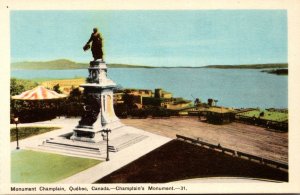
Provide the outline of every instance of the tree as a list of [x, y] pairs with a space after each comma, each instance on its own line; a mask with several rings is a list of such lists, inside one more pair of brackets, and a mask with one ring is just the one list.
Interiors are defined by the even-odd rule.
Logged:
[[82, 94], [82, 93], [79, 89], [79, 87], [75, 88], [72, 86], [69, 96], [69, 98], [72, 98], [70, 99], [74, 98], [75, 98], [75, 99], [80, 97]]
[[59, 83], [53, 86], [53, 90], [58, 93], [62, 93], [61, 89], [60, 91], [60, 87]]
[[[18, 95], [27, 90], [29, 90], [37, 86], [39, 84], [35, 82], [30, 80], [25, 80], [21, 79], [11, 78], [10, 81], [10, 96]], [[18, 100], [11, 99], [10, 104], [10, 109], [11, 119], [13, 119], [13, 117], [18, 116], [19, 113], [23, 110], [24, 110], [24, 107], [26, 107], [26, 102]]]
[[11, 78], [10, 81], [10, 95], [12, 96], [17, 95], [27, 90], [29, 90], [37, 86], [39, 84], [35, 82], [30, 80], [25, 80], [21, 79]]
[[25, 91], [25, 87], [17, 82], [17, 79], [13, 78], [11, 79], [10, 88], [10, 95], [12, 96], [17, 95], [24, 91]]
[[67, 98], [61, 106], [62, 112], [67, 116], [79, 116], [82, 114], [83, 110], [84, 96], [81, 91], [80, 91], [78, 87], [76, 88], [75, 89], [72, 85], [71, 91], [68, 98]]

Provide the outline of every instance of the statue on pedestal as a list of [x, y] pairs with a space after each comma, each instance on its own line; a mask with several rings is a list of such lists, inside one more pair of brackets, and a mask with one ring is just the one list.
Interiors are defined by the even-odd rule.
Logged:
[[[94, 60], [95, 61], [99, 59], [101, 59], [103, 60], [102, 42], [102, 38], [100, 33], [97, 28], [94, 28], [89, 40], [88, 41], [83, 48], [84, 51], [86, 51], [91, 48], [92, 53]], [[89, 45], [92, 43], [92, 46]]]
[[90, 38], [86, 44], [83, 48], [84, 52], [91, 48], [94, 60], [90, 61], [90, 65], [88, 68], [89, 75], [86, 80], [86, 84], [82, 84], [79, 86], [84, 88], [84, 110], [82, 114], [81, 119], [78, 124], [73, 131], [73, 135], [69, 138], [73, 140], [89, 142], [99, 142], [102, 138], [101, 133], [103, 129], [108, 129], [112, 130], [117, 128], [123, 126], [123, 125], [115, 114], [113, 104], [113, 89], [117, 86], [112, 80], [107, 77], [107, 68], [106, 64], [103, 59], [102, 43], [102, 39], [100, 34], [97, 28], [94, 28]]

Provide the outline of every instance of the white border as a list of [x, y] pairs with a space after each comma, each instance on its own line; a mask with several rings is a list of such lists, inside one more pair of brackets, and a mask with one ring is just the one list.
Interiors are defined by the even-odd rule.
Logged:
[[[10, 168], [9, 117], [9, 89], [10, 67], [10, 33], [9, 12], [12, 10], [105, 10], [183, 10], [212, 9], [286, 9], [288, 12], [288, 38], [289, 88], [289, 136], [289, 183], [213, 183], [183, 184], [188, 187], [188, 193], [238, 193], [242, 192], [253, 193], [277, 193], [281, 192], [290, 193], [300, 192], [299, 182], [300, 172], [299, 168], [300, 160], [300, 129], [300, 118], [298, 114], [300, 109], [300, 96], [298, 92], [300, 88], [299, 76], [300, 77], [299, 65], [300, 35], [300, 1], [296, 0], [288, 0], [284, 1], [280, 0], [225, 0], [213, 1], [203, 0], [199, 1], [193, 0], [131, 0], [106, 0], [102, 1], [88, 0], [47, 0], [43, 1], [37, 0], [26, 1], [22, 0], [8, 0], [0, 3], [0, 28], [1, 32], [0, 41], [0, 55], [1, 67], [0, 71], [1, 75], [1, 96], [0, 106], [1, 110], [0, 123], [0, 160], [0, 171], [1, 175], [0, 180], [0, 193], [10, 193]], [[121, 191], [119, 193], [138, 193], [133, 191], [129, 192]], [[126, 186], [131, 184], [121, 184]], [[17, 185], [20, 186], [29, 186], [27, 185]], [[163, 192], [167, 194], [172, 192]], [[151, 193], [150, 191], [145, 193]]]

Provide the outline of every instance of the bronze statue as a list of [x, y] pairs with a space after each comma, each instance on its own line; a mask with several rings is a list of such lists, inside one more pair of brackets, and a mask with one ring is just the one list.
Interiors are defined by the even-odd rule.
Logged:
[[[92, 53], [95, 62], [97, 59], [101, 59], [103, 60], [102, 42], [102, 38], [100, 33], [99, 33], [97, 28], [94, 28], [90, 38], [86, 44], [83, 48], [84, 51], [87, 51], [91, 47]], [[92, 47], [91, 45], [90, 47], [90, 43], [92, 43]]]

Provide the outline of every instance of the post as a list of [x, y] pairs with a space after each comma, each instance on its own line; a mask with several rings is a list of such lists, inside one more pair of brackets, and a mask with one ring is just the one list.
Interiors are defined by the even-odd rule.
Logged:
[[108, 133], [112, 131], [109, 129], [104, 129], [99, 132], [107, 133], [106, 134], [107, 148], [107, 154], [106, 161], [109, 161], [109, 138]]
[[20, 149], [19, 144], [19, 137], [18, 132], [19, 134], [18, 130], [18, 126], [17, 126], [19, 121], [18, 120], [17, 116], [15, 119], [14, 117], [14, 121], [16, 125], [16, 133], [17, 147], [16, 148], [17, 150]]
[[107, 137], [107, 156], [106, 161], [109, 161], [109, 145], [108, 141], [109, 141], [108, 135], [108, 131], [106, 131]]

